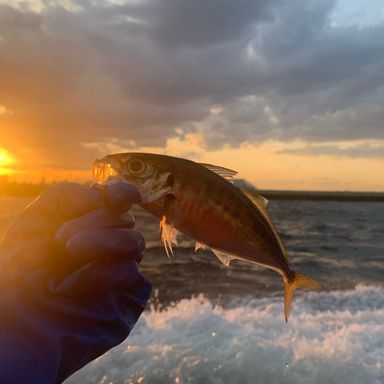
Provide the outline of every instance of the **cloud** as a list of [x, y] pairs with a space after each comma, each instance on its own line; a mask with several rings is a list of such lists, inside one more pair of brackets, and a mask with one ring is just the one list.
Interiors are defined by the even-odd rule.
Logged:
[[0, 5], [0, 105], [13, 113], [0, 113], [0, 137], [2, 145], [24, 159], [27, 151], [33, 151], [42, 164], [61, 164], [65, 161], [72, 166], [89, 161], [101, 147], [84, 147], [82, 143], [109, 143], [116, 139], [123, 146], [133, 142], [140, 146], [162, 146], [169, 138], [199, 131], [207, 148], [218, 148], [268, 140], [292, 141], [297, 139], [318, 142], [383, 138], [384, 60], [384, 24], [380, 23], [364, 28], [360, 26], [331, 26], [330, 17], [337, 3], [331, 0], [288, 1], [218, 0], [203, 1], [145, 0], [122, 3], [102, 1], [68, 1], [64, 2], [44, 3], [34, 8], [25, 3], [18, 7], [4, 4]]
[[271, 6], [279, 2], [272, 0], [255, 1], [251, 0], [239, 0], [235, 2], [231, 0], [198, 0], [181, 2], [177, 0], [149, 0], [125, 5], [120, 8], [120, 12], [134, 20], [133, 27], [139, 31], [147, 34], [153, 40], [166, 47], [195, 47], [200, 49], [204, 47], [243, 39], [247, 34], [251, 34], [253, 27], [259, 22], [271, 19]]

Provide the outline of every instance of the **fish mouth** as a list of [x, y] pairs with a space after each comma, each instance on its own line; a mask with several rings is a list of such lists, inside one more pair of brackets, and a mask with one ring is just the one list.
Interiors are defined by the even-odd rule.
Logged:
[[100, 160], [98, 159], [93, 162], [93, 177], [96, 183], [101, 184], [105, 183], [112, 180], [117, 180], [122, 179], [122, 175], [112, 166], [110, 162], [104, 160]]

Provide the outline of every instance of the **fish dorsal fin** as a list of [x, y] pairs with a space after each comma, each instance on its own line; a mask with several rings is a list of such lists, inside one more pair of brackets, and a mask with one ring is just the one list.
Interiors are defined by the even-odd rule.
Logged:
[[230, 179], [234, 177], [238, 172], [227, 168], [210, 164], [202, 163], [199, 164], [201, 165], [215, 173], [224, 178]]
[[230, 263], [230, 261], [237, 258], [236, 256], [216, 249], [211, 248], [212, 251], [225, 266], [228, 267]]
[[280, 238], [270, 217], [268, 213], [267, 208], [268, 200], [264, 197], [254, 192], [241, 189], [241, 190], [248, 198], [257, 208], [264, 218], [268, 223], [276, 238], [282, 250], [285, 257], [286, 258], [288, 257], [287, 256], [285, 248]]

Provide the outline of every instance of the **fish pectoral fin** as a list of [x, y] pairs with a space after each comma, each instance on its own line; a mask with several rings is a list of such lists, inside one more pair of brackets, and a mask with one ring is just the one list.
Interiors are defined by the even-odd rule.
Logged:
[[177, 238], [180, 232], [175, 228], [173, 222], [170, 224], [167, 223], [167, 218], [163, 215], [161, 220], [160, 222], [161, 240], [167, 255], [170, 261], [173, 255], [173, 245], [177, 245]]
[[231, 260], [237, 259], [237, 257], [236, 256], [229, 253], [228, 253], [211, 248], [212, 251], [225, 266], [228, 267], [230, 263]]
[[166, 195], [164, 199], [163, 213], [162, 218], [160, 222], [161, 240], [166, 252], [169, 259], [171, 259], [171, 254], [173, 257], [173, 252], [172, 245], [177, 245], [177, 238], [179, 233], [175, 227], [174, 222], [172, 217], [173, 207], [173, 203], [176, 196], [170, 195]]
[[231, 169], [230, 169], [223, 167], [210, 164], [202, 163], [198, 163], [213, 172], [224, 178], [229, 179], [230, 179], [237, 175], [238, 172]]

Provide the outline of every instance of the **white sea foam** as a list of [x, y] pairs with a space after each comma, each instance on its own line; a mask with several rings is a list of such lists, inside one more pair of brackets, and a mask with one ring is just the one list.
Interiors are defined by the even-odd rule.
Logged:
[[151, 310], [144, 313], [126, 342], [106, 354], [71, 378], [66, 383], [98, 383], [102, 384], [133, 383], [205, 383], [209, 384], [264, 383], [305, 384], [309, 383], [366, 384], [384, 384], [384, 288], [371, 286], [358, 286], [353, 290], [302, 294], [295, 301], [289, 323], [284, 322], [281, 298], [243, 299], [229, 309], [218, 306], [213, 307], [210, 301], [203, 297], [184, 300], [162, 311]]

